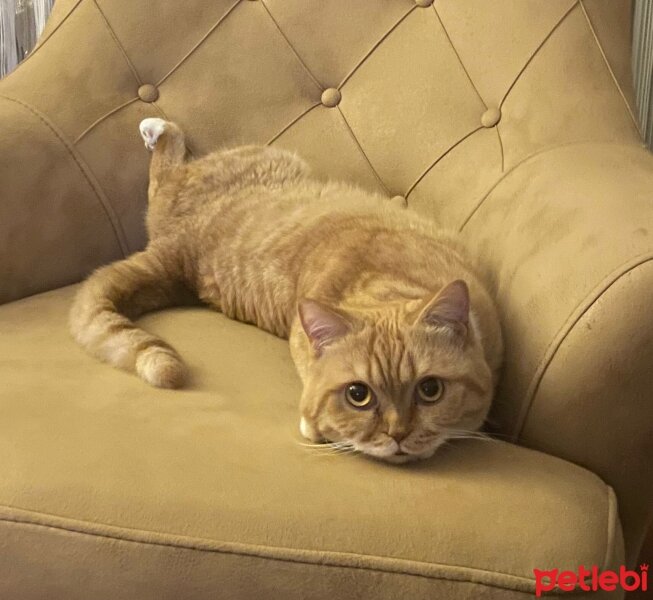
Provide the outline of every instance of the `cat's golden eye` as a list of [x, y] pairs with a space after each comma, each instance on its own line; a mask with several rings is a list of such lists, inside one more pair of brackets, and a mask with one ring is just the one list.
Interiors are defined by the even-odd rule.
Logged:
[[359, 382], [354, 382], [347, 385], [345, 389], [345, 397], [348, 403], [352, 405], [353, 407], [362, 409], [371, 407], [374, 401], [374, 395], [370, 388], [365, 383]]
[[416, 396], [419, 401], [425, 403], [436, 403], [441, 397], [444, 390], [444, 384], [441, 379], [434, 377], [424, 377], [418, 384], [416, 388]]

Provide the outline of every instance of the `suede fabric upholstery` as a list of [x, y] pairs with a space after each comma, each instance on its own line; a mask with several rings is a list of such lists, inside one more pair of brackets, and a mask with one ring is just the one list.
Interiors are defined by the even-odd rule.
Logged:
[[[398, 598], [519, 598], [533, 595], [533, 568], [632, 565], [651, 515], [653, 484], [647, 464], [653, 452], [653, 325], [649, 316], [653, 297], [653, 160], [642, 147], [633, 116], [630, 77], [630, 3], [607, 0], [365, 0], [203, 0], [144, 2], [125, 0], [58, 0], [40, 43], [19, 68], [0, 83], [0, 306], [0, 529], [0, 598]], [[176, 346], [192, 368], [193, 381], [186, 391], [163, 392], [96, 362], [75, 346], [66, 333], [66, 312], [75, 284], [95, 267], [143, 248], [148, 162], [136, 125], [150, 115], [176, 120], [187, 133], [190, 152], [198, 155], [225, 144], [268, 143], [295, 150], [307, 159], [319, 177], [351, 180], [461, 232], [484, 261], [500, 304], [507, 348], [505, 369], [491, 422], [503, 441], [456, 443], [425, 464], [396, 469], [356, 457], [314, 457], [296, 445], [298, 383], [284, 341], [199, 308], [146, 316], [144, 323]]]
[[623, 561], [623, 542], [614, 493], [597, 475], [564, 460], [505, 442], [469, 441], [452, 444], [435, 460], [398, 467], [356, 456], [315, 454], [299, 447], [296, 404], [299, 386], [285, 341], [201, 308], [168, 310], [143, 318], [143, 325], [173, 343], [193, 367], [191, 387], [182, 391], [163, 391], [144, 386], [139, 379], [91, 360], [69, 342], [65, 322], [75, 285], [4, 305], [0, 315], [3, 338], [4, 387], [12, 391], [12, 402], [3, 402], [0, 423], [0, 451], [9, 467], [0, 479], [0, 597], [37, 598], [213, 598], [216, 589], [220, 598], [458, 598], [527, 598], [534, 594], [533, 568], [576, 568], [580, 564], [613, 567]]

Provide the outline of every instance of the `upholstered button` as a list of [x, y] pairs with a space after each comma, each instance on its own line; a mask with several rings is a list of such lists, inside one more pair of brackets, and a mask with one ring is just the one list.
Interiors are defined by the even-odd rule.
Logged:
[[485, 111], [481, 117], [481, 123], [483, 127], [489, 128], [494, 126], [500, 121], [501, 117], [501, 113], [499, 109], [495, 107], [490, 107]]
[[328, 88], [323, 91], [321, 98], [321, 102], [324, 106], [329, 107], [334, 107], [338, 105], [341, 99], [341, 94], [339, 90], [335, 88]]
[[433, 2], [433, 0], [415, 0], [415, 4], [416, 4], [421, 7], [426, 7], [430, 6]]
[[154, 85], [150, 84], [145, 84], [138, 88], [138, 95], [141, 100], [145, 102], [153, 102], [157, 100], [159, 96], [159, 91]]
[[395, 205], [403, 208], [407, 207], [407, 200], [404, 196], [398, 195], [396, 195], [390, 198], [390, 202]]

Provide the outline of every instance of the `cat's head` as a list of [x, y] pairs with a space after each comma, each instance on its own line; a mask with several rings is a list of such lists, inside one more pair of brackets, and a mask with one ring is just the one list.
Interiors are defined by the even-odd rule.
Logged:
[[301, 300], [298, 306], [300, 321], [308, 343], [308, 357], [303, 369], [304, 388], [302, 396], [300, 429], [306, 438], [340, 443], [366, 454], [392, 462], [401, 462], [430, 457], [445, 440], [477, 430], [485, 420], [493, 394], [493, 375], [485, 359], [465, 282], [458, 280], [446, 286], [433, 298], [389, 305], [384, 309], [359, 311], [336, 309], [312, 300]]

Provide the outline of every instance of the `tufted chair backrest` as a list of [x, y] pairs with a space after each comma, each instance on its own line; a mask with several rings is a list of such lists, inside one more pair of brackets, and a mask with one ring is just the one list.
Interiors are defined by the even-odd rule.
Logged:
[[320, 176], [348, 179], [389, 196], [401, 196], [412, 207], [453, 227], [462, 227], [489, 188], [525, 158], [552, 146], [587, 140], [638, 141], [630, 107], [629, 2], [605, 0], [465, 0], [367, 0], [358, 3], [347, 0], [199, 0], [151, 2], [124, 0], [58, 0], [40, 44], [15, 76], [3, 81], [2, 94], [23, 99], [51, 121], [80, 159], [104, 218], [93, 262], [106, 261], [144, 246], [143, 214], [148, 156], [139, 146], [136, 124], [145, 116], [160, 115], [179, 122], [188, 133], [190, 150], [199, 155], [219, 146], [250, 142], [278, 144], [301, 152]]
[[[505, 436], [585, 465], [614, 485], [619, 493], [629, 550], [635, 549], [651, 495], [622, 470], [627, 461], [633, 474], [645, 468], [640, 450], [621, 458], [605, 450], [621, 443], [612, 433], [630, 428], [626, 413], [610, 412], [622, 390], [592, 374], [604, 356], [584, 358], [614, 342], [590, 343], [578, 336], [587, 332], [577, 324], [611, 282], [627, 273], [646, 249], [645, 233], [632, 237], [649, 179], [626, 175], [625, 164], [650, 174], [633, 116], [630, 77], [630, 2], [619, 0], [220, 0], [59, 0], [37, 48], [15, 72], [0, 83], [1, 156], [15, 156], [14, 167], [2, 165], [0, 302], [81, 280], [94, 267], [143, 248], [148, 160], [136, 127], [144, 117], [161, 116], [178, 122], [188, 135], [189, 150], [197, 156], [219, 146], [255, 142], [292, 148], [308, 160], [319, 177], [350, 180], [462, 232], [485, 262], [502, 307], [508, 357], [494, 419]], [[633, 410], [646, 410], [641, 390], [647, 386], [636, 362], [628, 361], [630, 398], [642, 398]], [[624, 218], [613, 222], [614, 202], [625, 178], [633, 188], [634, 204], [624, 205]], [[617, 341], [640, 330], [624, 326], [610, 334]], [[607, 243], [597, 243], [600, 229], [610, 229]], [[642, 429], [636, 445], [649, 444]], [[607, 410], [592, 413], [595, 402]], [[584, 391], [596, 383], [596, 393]]]
[[591, 140], [638, 142], [630, 107], [629, 46], [629, 2], [605, 0], [465, 0], [365, 0], [201, 0], [145, 2], [126, 0], [59, 0], [38, 46], [15, 73], [3, 81], [0, 91], [17, 114], [26, 112], [52, 129], [76, 164], [75, 193], [52, 189], [67, 216], [66, 233], [81, 231], [92, 223], [93, 237], [58, 239], [59, 267], [28, 284], [2, 290], [6, 299], [80, 278], [89, 268], [138, 250], [146, 243], [142, 215], [145, 208], [148, 156], [140, 147], [136, 126], [145, 116], [160, 115], [179, 122], [188, 134], [190, 150], [199, 155], [219, 146], [253, 142], [277, 144], [299, 151], [320, 176], [350, 180], [403, 202], [451, 227], [462, 228], [490, 188], [524, 159], [553, 146]]

